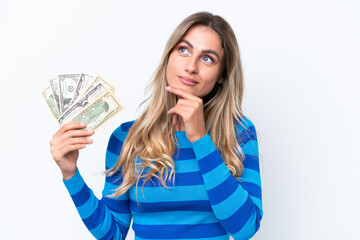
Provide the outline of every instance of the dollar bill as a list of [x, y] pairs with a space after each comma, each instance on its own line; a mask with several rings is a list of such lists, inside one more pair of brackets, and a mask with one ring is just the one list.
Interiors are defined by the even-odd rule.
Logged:
[[124, 109], [123, 105], [119, 102], [113, 94], [116, 90], [111, 84], [98, 74], [94, 78], [84, 73], [77, 74], [64, 74], [58, 75], [58, 78], [50, 79], [50, 85], [45, 88], [42, 92], [42, 95], [45, 100], [50, 111], [60, 126], [68, 122], [72, 122], [79, 121], [87, 123], [87, 128], [97, 130], [106, 122]]
[[54, 97], [54, 95], [52, 91], [50, 86], [48, 86], [42, 91], [42, 95], [44, 98], [53, 116], [57, 119], [58, 119], [60, 114], [59, 114], [57, 106], [57, 103]]
[[54, 98], [56, 102], [56, 106], [58, 110], [59, 114], [61, 114], [60, 104], [59, 95], [60, 92], [59, 87], [59, 82], [58, 78], [55, 78], [50, 80], [50, 85]]
[[87, 106], [87, 107], [71, 120], [71, 122], [86, 122], [86, 129], [90, 129], [97, 130], [107, 121], [118, 113], [122, 111], [124, 108], [112, 94], [109, 90], [101, 96], [96, 100]]
[[83, 108], [91, 102], [98, 98], [101, 94], [103, 94], [108, 90], [101, 84], [103, 83], [98, 83], [94, 88], [89, 91], [83, 96], [75, 103], [68, 108], [58, 119], [58, 123], [61, 125], [70, 121], [72, 117], [76, 116], [76, 114], [80, 112]]
[[63, 113], [69, 108], [77, 86], [80, 79], [81, 74], [63, 74], [65, 75], [60, 75], [58, 76], [59, 80], [59, 98], [60, 112]]
[[72, 99], [70, 105], [74, 104], [81, 95], [82, 95], [89, 84], [91, 79], [92, 79], [92, 76], [82, 73], [79, 80], [77, 85]]
[[89, 91], [89, 90], [94, 88], [98, 83], [102, 83], [105, 87], [107, 89], [112, 92], [115, 92], [116, 90], [111, 84], [98, 74], [96, 74], [92, 80], [92, 81], [89, 86], [85, 92], [85, 93]]

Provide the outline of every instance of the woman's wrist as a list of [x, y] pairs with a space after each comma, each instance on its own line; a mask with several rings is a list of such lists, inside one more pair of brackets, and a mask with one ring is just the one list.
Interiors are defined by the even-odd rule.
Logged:
[[189, 138], [188, 138], [191, 143], [195, 142], [202, 138], [203, 137], [207, 134], [206, 130], [204, 131], [203, 131], [200, 133], [196, 134], [196, 135]]
[[76, 170], [72, 172], [62, 172], [63, 179], [66, 180], [67, 180], [74, 176], [76, 172]]

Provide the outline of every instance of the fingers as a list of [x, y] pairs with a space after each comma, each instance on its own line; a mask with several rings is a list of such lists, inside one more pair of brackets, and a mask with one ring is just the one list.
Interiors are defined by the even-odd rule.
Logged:
[[62, 141], [55, 145], [53, 149], [56, 150], [60, 150], [66, 147], [67, 146], [72, 145], [85, 144], [83, 145], [90, 144], [94, 141], [92, 139], [76, 137], [77, 138], [66, 138]]
[[178, 122], [178, 118], [180, 115], [181, 117], [185, 122], [189, 120], [194, 116], [196, 112], [196, 108], [190, 105], [190, 106], [178, 104], [175, 107], [171, 108], [168, 112], [168, 114], [173, 114], [173, 124]]
[[58, 150], [53, 150], [52, 148], [51, 152], [54, 160], [57, 161], [63, 160], [64, 156], [70, 152], [82, 149], [86, 147], [86, 144], [77, 144], [73, 145], [68, 145], [64, 147], [63, 148]]
[[60, 156], [64, 156], [65, 155], [69, 152], [85, 148], [87, 146], [84, 144], [76, 144], [74, 145], [69, 145], [63, 148], [58, 152]]
[[77, 122], [69, 122], [71, 123], [67, 123], [62, 126], [53, 136], [53, 138], [55, 138], [67, 131], [75, 129], [81, 129], [85, 127], [86, 125], [85, 123]]
[[89, 129], [82, 129], [78, 130], [69, 130], [60, 134], [59, 131], [55, 134], [54, 135], [50, 142], [50, 146], [58, 145], [58, 144], [62, 142], [66, 139], [71, 138], [77, 138], [88, 137], [94, 134], [94, 130]]
[[187, 99], [199, 102], [202, 102], [202, 99], [184, 90], [179, 88], [176, 88], [168, 86], [166, 88], [167, 91], [172, 93], [176, 95], [184, 98]]
[[177, 105], [187, 106], [192, 107], [198, 108], [202, 108], [202, 102], [186, 99], [180, 99], [177, 101]]
[[[61, 150], [70, 145], [82, 145], [90, 144], [94, 141], [92, 139], [80, 137], [67, 137], [63, 135], [56, 139], [52, 139], [50, 142], [51, 148], [51, 152], [53, 153], [57, 151]], [[66, 133], [65, 133], [64, 135], [70, 135]], [[84, 130], [80, 130], [78, 131], [82, 131]]]
[[77, 150], [83, 148], [88, 144], [92, 144], [93, 140], [87, 138], [94, 134], [94, 130], [88, 129], [78, 129], [80, 128], [84, 128], [86, 125], [79, 122], [71, 122], [73, 123], [68, 123], [63, 126], [54, 134], [52, 139], [50, 140], [50, 144], [51, 148], [50, 149], [54, 157], [60, 158], [66, 154], [72, 149]]
[[94, 134], [94, 130], [82, 129], [80, 130], [70, 130], [66, 132], [54, 139], [54, 143], [59, 143], [63, 141], [65, 140], [63, 139], [74, 138], [78, 138], [89, 137]]
[[187, 115], [192, 115], [196, 112], [199, 111], [203, 111], [203, 107], [202, 103], [195, 101], [187, 99], [179, 99], [176, 105], [168, 111], [168, 114], [172, 114], [175, 113], [185, 118], [186, 118]]

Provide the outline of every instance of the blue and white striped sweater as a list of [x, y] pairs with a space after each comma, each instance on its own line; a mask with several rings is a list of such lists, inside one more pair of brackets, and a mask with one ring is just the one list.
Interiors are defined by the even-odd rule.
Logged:
[[[169, 189], [161, 186], [157, 180], [147, 182], [142, 190], [140, 181], [136, 196], [136, 187], [131, 187], [128, 192], [116, 199], [104, 197], [111, 194], [122, 183], [119, 174], [106, 178], [102, 199], [98, 200], [91, 190], [86, 184], [78, 171], [72, 178], [64, 182], [84, 223], [96, 239], [125, 239], [132, 217], [133, 221], [132, 227], [137, 240], [148, 239], [187, 239], [220, 240], [229, 239], [229, 234], [235, 239], [250, 239], [259, 228], [262, 215], [261, 183], [259, 170], [258, 149], [256, 131], [251, 121], [246, 118], [243, 122], [246, 128], [238, 124], [236, 128], [237, 139], [245, 155], [244, 166], [244, 171], [240, 179], [235, 179], [227, 168], [209, 135], [206, 135], [194, 143], [189, 142], [184, 131], [175, 131], [180, 146], [173, 156], [175, 164], [175, 185], [171, 182], [167, 182]], [[110, 138], [106, 154], [106, 169], [112, 167], [118, 159], [122, 145], [133, 122], [128, 122], [123, 124], [113, 132]]]

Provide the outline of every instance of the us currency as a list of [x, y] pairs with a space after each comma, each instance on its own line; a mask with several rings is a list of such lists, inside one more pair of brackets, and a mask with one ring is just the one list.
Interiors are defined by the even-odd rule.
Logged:
[[96, 130], [100, 128], [103, 124], [115, 115], [123, 110], [124, 108], [117, 100], [109, 90], [92, 103], [90, 104], [82, 111], [75, 117], [70, 122], [82, 122], [86, 123], [86, 129], [91, 129]]
[[54, 78], [56, 79], [51, 79], [50, 81], [50, 85], [54, 98], [56, 102], [56, 106], [58, 110], [59, 114], [61, 114], [60, 103], [59, 105], [60, 101], [59, 94], [60, 93], [59, 86], [59, 82], [58, 78]]
[[60, 75], [58, 76], [59, 80], [59, 98], [60, 112], [63, 113], [69, 108], [77, 86], [80, 79], [81, 74], [63, 74], [65, 75]]
[[107, 90], [102, 83], [98, 83], [94, 88], [89, 91], [75, 103], [68, 108], [61, 116], [58, 120], [58, 123], [61, 125], [70, 121], [72, 117], [76, 116], [76, 114], [80, 112], [83, 108], [91, 102], [98, 98], [101, 94], [105, 93]]
[[58, 119], [60, 114], [59, 114], [57, 106], [57, 103], [54, 97], [54, 95], [52, 91], [50, 86], [49, 86], [43, 90], [42, 93], [43, 96], [53, 116], [57, 119]]
[[83, 94], [85, 89], [90, 82], [90, 81], [92, 78], [92, 76], [85, 74], [82, 73], [80, 77], [79, 81], [76, 87], [73, 97], [71, 101], [70, 106], [76, 102], [78, 98], [79, 97]]
[[106, 88], [107, 89], [112, 92], [115, 92], [116, 89], [102, 77], [98, 74], [96, 74], [93, 79], [89, 86], [85, 92], [86, 92], [95, 87], [98, 83], [102, 83]]

